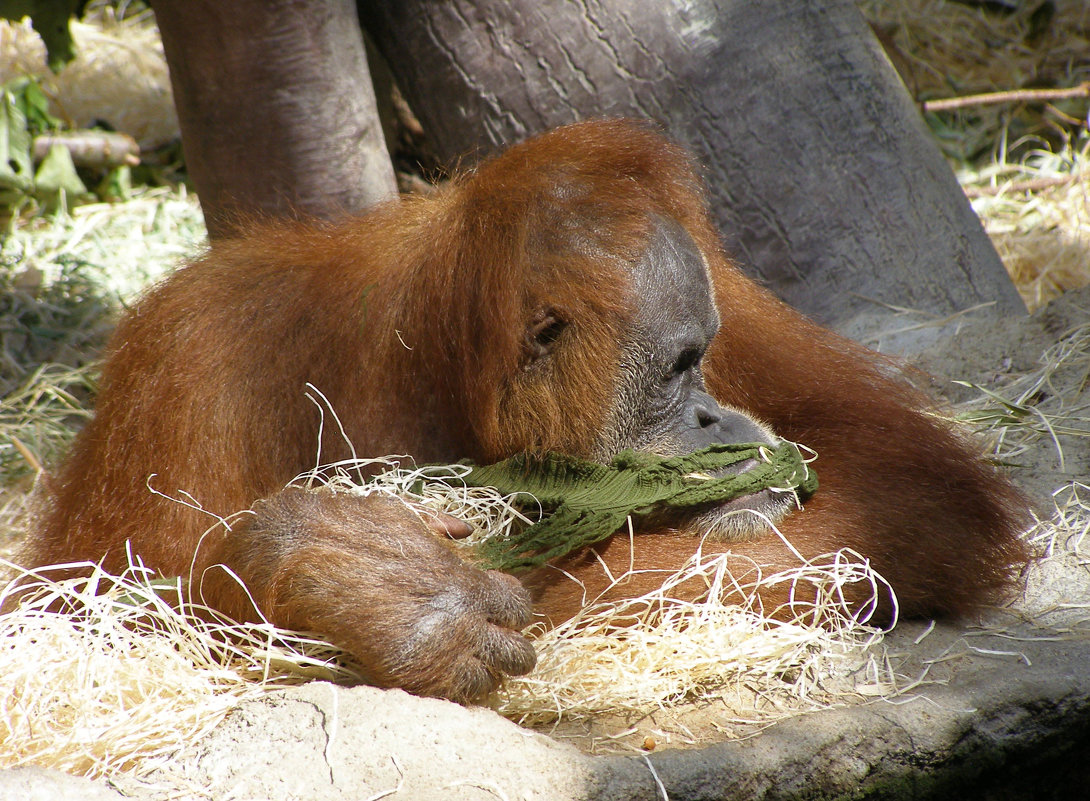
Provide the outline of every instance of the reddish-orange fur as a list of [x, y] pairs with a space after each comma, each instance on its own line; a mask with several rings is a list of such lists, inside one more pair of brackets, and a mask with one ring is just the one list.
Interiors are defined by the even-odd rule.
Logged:
[[[106, 365], [96, 417], [81, 435], [61, 472], [30, 557], [36, 563], [105, 558], [107, 567], [119, 568], [128, 539], [147, 564], [166, 574], [197, 575], [222, 559], [263, 586], [291, 583], [276, 555], [226, 546], [221, 532], [199, 540], [213, 519], [148, 492], [147, 483], [172, 496], [184, 489], [212, 513], [227, 514], [250, 506], [316, 463], [318, 410], [303, 397], [307, 381], [326, 394], [360, 456], [411, 453], [419, 462], [493, 461], [526, 449], [555, 449], [585, 456], [610, 406], [627, 319], [633, 307], [623, 266], [637, 260], [647, 241], [650, 214], [677, 219], [707, 257], [722, 325], [703, 366], [710, 393], [817, 451], [820, 492], [780, 528], [807, 557], [850, 546], [867, 557], [895, 588], [903, 613], [965, 613], [1005, 589], [1026, 554], [1016, 535], [1024, 511], [1019, 494], [944, 423], [927, 414], [928, 402], [870, 352], [816, 326], [750, 281], [723, 255], [688, 157], [645, 125], [604, 120], [561, 129], [516, 147], [430, 198], [402, 201], [336, 224], [279, 222], [254, 226], [243, 238], [215, 243], [210, 252], [143, 300], [119, 328]], [[544, 378], [525, 369], [524, 331], [544, 303], [580, 322]], [[635, 567], [673, 568], [685, 562], [699, 541], [687, 533], [649, 532], [635, 536]], [[531, 577], [539, 609], [555, 619], [569, 615], [583, 592], [553, 571]], [[763, 535], [745, 543], [705, 543], [705, 549], [732, 550], [775, 568], [798, 564], [776, 536]], [[209, 571], [202, 582], [205, 599], [237, 617], [253, 614], [243, 594]], [[584, 554], [564, 562], [595, 593], [603, 581], [599, 566]], [[343, 626], [356, 625], [384, 589], [364, 587], [360, 605], [340, 607]], [[349, 456], [335, 425], [327, 418], [322, 443], [323, 461]], [[617, 574], [629, 567], [628, 537], [598, 548]], [[634, 579], [624, 593], [643, 592], [661, 573]], [[325, 626], [326, 612], [299, 616], [287, 620]], [[335, 559], [340, 574], [353, 568], [342, 548]]]
[[[819, 492], [779, 528], [805, 558], [850, 547], [869, 559], [895, 591], [901, 616], [963, 615], [1003, 595], [1029, 555], [1017, 533], [1028, 523], [1028, 506], [1023, 496], [981, 456], [977, 445], [933, 414], [933, 402], [912, 387], [888, 360], [817, 325], [750, 280], [725, 255], [698, 193], [691, 192], [691, 172], [683, 152], [659, 147], [656, 176], [669, 209], [682, 222], [708, 259], [722, 326], [703, 363], [708, 391], [723, 404], [733, 405], [770, 424], [776, 433], [818, 451]], [[616, 577], [632, 567], [639, 572], [615, 592], [630, 596], [653, 590], [664, 575], [654, 569], [676, 567], [692, 554], [693, 542], [690, 536], [660, 533], [637, 536], [634, 550], [623, 536], [598, 549]], [[584, 554], [560, 565], [583, 581], [586, 587], [549, 578], [538, 592], [538, 607], [555, 609], [559, 619], [572, 615], [584, 597], [594, 598], [609, 583], [597, 560]], [[705, 554], [731, 550], [773, 571], [799, 566], [799, 561], [778, 537], [764, 537], [743, 543], [704, 542]], [[787, 601], [787, 589], [763, 592], [766, 609]], [[863, 603], [871, 588], [859, 584], [856, 599]]]

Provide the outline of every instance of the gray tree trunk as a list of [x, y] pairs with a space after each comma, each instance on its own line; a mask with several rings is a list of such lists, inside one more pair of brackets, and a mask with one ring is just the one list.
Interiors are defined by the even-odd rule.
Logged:
[[886, 303], [944, 315], [990, 301], [1000, 313], [1024, 313], [1024, 306], [950, 170], [933, 144], [913, 103], [852, 0], [661, 0], [639, 3], [600, 0], [360, 0], [361, 21], [371, 30], [442, 158], [486, 153], [553, 126], [592, 116], [631, 116], [655, 119], [697, 154], [710, 188], [712, 204], [727, 245], [749, 271], [793, 305], [826, 324], [852, 332]]
[[190, 176], [200, 197], [210, 236], [229, 234], [237, 215], [310, 216], [329, 217], [360, 210], [396, 193], [396, 183], [380, 125], [354, 2], [346, 0], [152, 0], [168, 61]]

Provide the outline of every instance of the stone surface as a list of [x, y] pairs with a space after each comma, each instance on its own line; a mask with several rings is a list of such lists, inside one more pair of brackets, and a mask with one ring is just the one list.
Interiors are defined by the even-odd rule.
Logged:
[[117, 801], [125, 796], [106, 786], [105, 782], [95, 782], [89, 779], [72, 776], [58, 771], [31, 766], [0, 770], [0, 801]]

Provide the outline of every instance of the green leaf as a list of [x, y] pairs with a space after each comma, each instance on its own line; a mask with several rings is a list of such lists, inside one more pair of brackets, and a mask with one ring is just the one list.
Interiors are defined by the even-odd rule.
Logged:
[[28, 193], [33, 185], [33, 166], [30, 153], [31, 139], [27, 126], [27, 119], [22, 105], [7, 86], [0, 88], [0, 191], [7, 190], [23, 194]]
[[16, 92], [16, 98], [20, 102], [25, 115], [28, 129], [32, 134], [36, 134], [59, 129], [61, 125], [61, 120], [51, 115], [48, 110], [48, 98], [34, 79], [26, 78], [21, 81], [21, 92]]
[[131, 198], [132, 182], [131, 167], [124, 165], [110, 170], [95, 189], [95, 194], [101, 199], [107, 201], [122, 201]]
[[69, 151], [60, 144], [52, 146], [35, 174], [35, 194], [40, 200], [47, 211], [54, 212], [67, 209], [82, 202], [94, 199], [78, 176]]

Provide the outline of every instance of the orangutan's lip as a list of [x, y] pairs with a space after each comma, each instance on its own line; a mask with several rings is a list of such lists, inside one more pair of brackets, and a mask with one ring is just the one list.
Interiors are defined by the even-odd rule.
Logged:
[[[795, 505], [793, 492], [766, 487], [756, 491], [735, 497], [729, 501], [719, 504], [718, 508], [728, 512], [744, 509], [777, 516], [787, 507]], [[709, 481], [727, 476], [740, 475], [756, 467], [762, 462], [758, 459], [747, 459], [747, 460], [723, 469], [714, 474], [700, 472], [686, 473], [685, 478], [694, 480]]]
[[748, 459], [739, 463], [726, 468], [722, 468], [718, 475], [700, 472], [687, 473], [684, 477], [688, 479], [709, 481], [726, 476], [739, 475], [749, 471], [760, 464], [760, 461], [756, 459]]
[[755, 492], [738, 497], [720, 505], [721, 509], [728, 512], [742, 509], [764, 513], [774, 517], [789, 508], [793, 508], [796, 504], [794, 492], [782, 491], [771, 488], [765, 488]]

